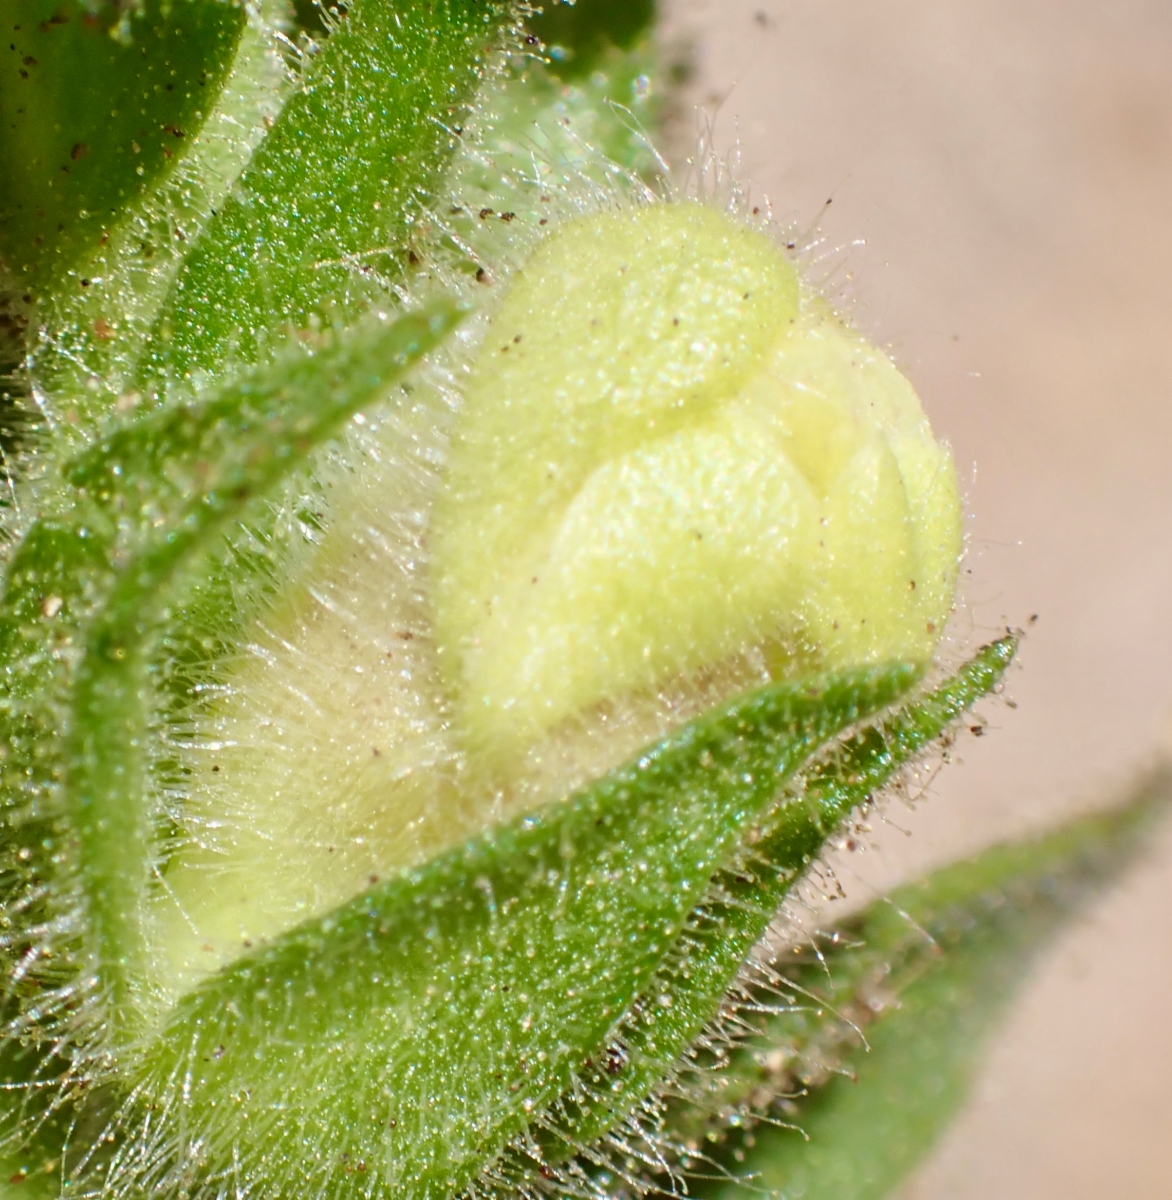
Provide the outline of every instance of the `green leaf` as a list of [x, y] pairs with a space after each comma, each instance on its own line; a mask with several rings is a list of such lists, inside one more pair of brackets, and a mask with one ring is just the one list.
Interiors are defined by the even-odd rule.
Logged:
[[[451, 329], [460, 316], [449, 304], [387, 324], [374, 320], [336, 338], [324, 337], [314, 351], [293, 351], [203, 402], [171, 408], [114, 433], [69, 466], [56, 509], [34, 524], [11, 560], [0, 610], [0, 660], [7, 664], [0, 704], [9, 749], [4, 764], [8, 899], [16, 905], [23, 889], [40, 894], [45, 877], [54, 879], [58, 905], [80, 904], [85, 929], [80, 957], [104, 992], [112, 1042], [123, 1041], [136, 1024], [135, 986], [144, 972], [139, 902], [154, 865], [153, 814], [146, 805], [143, 768], [149, 689], [144, 663], [151, 635], [164, 612], [171, 584], [221, 530], [335, 432], [346, 417], [375, 400]], [[75, 866], [73, 886], [53, 861], [62, 855]], [[9, 953], [29, 952], [19, 940]]]
[[607, 1047], [597, 1046], [593, 1067], [578, 1080], [575, 1096], [565, 1096], [549, 1115], [542, 1138], [516, 1157], [521, 1167], [528, 1158], [532, 1169], [568, 1158], [575, 1148], [594, 1142], [633, 1111], [682, 1059], [717, 1013], [750, 952], [767, 931], [790, 887], [842, 823], [964, 712], [998, 683], [1016, 650], [1017, 638], [1007, 637], [984, 648], [942, 685], [833, 748], [833, 752], [802, 773], [802, 788], [780, 808], [731, 869], [721, 873], [705, 901], [691, 914], [687, 927]]
[[342, 1188], [355, 1171], [404, 1198], [457, 1194], [586, 1069], [585, 1050], [603, 1043], [670, 948], [710, 880], [795, 770], [830, 736], [897, 698], [915, 679], [917, 668], [898, 665], [827, 677], [824, 681], [772, 685], [704, 716], [577, 796], [506, 826], [365, 893], [324, 920], [315, 920], [234, 964], [183, 1000], [147, 1054], [147, 1071], [134, 1087], [158, 1140], [135, 1148], [126, 1161], [140, 1179], [179, 1181], [190, 1146], [199, 1145], [199, 1177], [216, 1179], [239, 1164], [270, 1191]]
[[[217, 64], [206, 60], [207, 82], [199, 91], [213, 105], [201, 123], [171, 124], [168, 169], [156, 172], [150, 185], [129, 194], [115, 211], [100, 210], [101, 226], [77, 241], [34, 308], [31, 292], [17, 299], [16, 324], [31, 319], [34, 336], [28, 339], [27, 354], [37, 406], [25, 406], [26, 421], [39, 425], [37, 450], [42, 459], [54, 448], [65, 455], [93, 438], [100, 423], [114, 412], [129, 411], [154, 397], [135, 392], [139, 360], [159, 310], [189, 249], [216, 210], [281, 107], [290, 81], [279, 32], [285, 0], [261, 0], [232, 10], [244, 16], [229, 67], [216, 94]], [[220, 0], [172, 0], [172, 14], [202, 5], [218, 10]], [[199, 66], [195, 43], [183, 44], [189, 73]], [[153, 54], [157, 44], [150, 38], [131, 44]], [[116, 179], [117, 154], [112, 168], [99, 179]], [[98, 157], [96, 153], [83, 156], [82, 164]], [[63, 83], [67, 95], [74, 83]]]
[[283, 333], [319, 323], [329, 327], [346, 323], [376, 298], [385, 301], [406, 270], [409, 246], [457, 144], [463, 115], [514, 10], [505, 0], [355, 0], [308, 66], [305, 78], [186, 264], [159, 322], [144, 373], [178, 379], [222, 371], [227, 360], [248, 362], [266, 354]]
[[245, 20], [243, 8], [226, 0], [148, 0], [140, 5], [97, 8], [72, 0], [26, 0], [7, 7], [0, 73], [0, 260], [24, 287], [37, 291], [51, 275], [58, 275], [118, 219], [119, 212], [170, 166], [176, 155], [201, 126], [228, 71]]
[[[746, 1184], [696, 1181], [692, 1189], [700, 1196], [728, 1200], [766, 1193], [815, 1200], [881, 1200], [923, 1158], [965, 1098], [988, 1035], [1027, 974], [1031, 960], [1088, 897], [1127, 867], [1172, 799], [1172, 777], [1165, 770], [1150, 779], [1123, 810], [1081, 819], [1041, 839], [998, 847], [895, 892], [843, 926], [815, 963], [785, 970], [779, 989], [789, 1004], [740, 1055], [730, 1071], [736, 1083], [725, 1098], [724, 1121], [709, 1126], [712, 1139], [727, 1139], [721, 1158]], [[771, 1114], [791, 1126], [752, 1122], [763, 1090], [780, 1099]], [[794, 1104], [782, 1097], [809, 1087], [809, 1098]], [[703, 1140], [703, 1125], [688, 1130], [694, 1141]]]

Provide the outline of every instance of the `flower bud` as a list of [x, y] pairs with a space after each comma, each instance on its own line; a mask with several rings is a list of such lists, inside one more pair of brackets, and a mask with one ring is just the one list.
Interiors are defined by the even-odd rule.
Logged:
[[566, 795], [728, 694], [766, 681], [873, 662], [929, 659], [951, 606], [960, 541], [956, 480], [948, 452], [934, 441], [913, 391], [885, 356], [837, 321], [764, 234], [698, 203], [659, 204], [569, 220], [548, 236], [514, 277], [471, 367], [446, 456], [433, 401], [392, 405], [352, 428], [335, 461], [317, 465], [324, 535], [243, 638], [247, 651], [217, 675], [217, 696], [196, 724], [184, 761], [186, 834], [154, 902], [160, 1005], [257, 942], [336, 906], [394, 870], [420, 862], [499, 821]]
[[934, 439], [913, 390], [886, 356], [848, 329], [801, 287], [792, 266], [764, 235], [704, 205], [687, 201], [603, 213], [568, 221], [537, 249], [498, 310], [469, 380], [431, 530], [434, 627], [444, 677], [469, 746], [503, 762], [576, 716], [757, 651], [773, 678], [894, 659], [927, 661], [952, 605], [960, 543], [959, 503], [951, 455]]

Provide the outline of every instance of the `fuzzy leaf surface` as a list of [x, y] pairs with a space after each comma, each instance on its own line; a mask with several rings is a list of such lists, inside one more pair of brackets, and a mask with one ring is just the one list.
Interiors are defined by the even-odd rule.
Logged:
[[600, 782], [543, 812], [514, 822], [369, 891], [322, 921], [311, 922], [230, 967], [183, 1000], [150, 1052], [138, 1095], [160, 1118], [160, 1144], [142, 1149], [134, 1171], [152, 1183], [181, 1171], [190, 1146], [199, 1145], [203, 1173], [214, 1178], [238, 1164], [273, 1193], [299, 1185], [330, 1191], [360, 1169], [369, 1188], [401, 1198], [458, 1194], [582, 1071], [591, 1048], [604, 1041], [662, 959], [711, 879], [790, 775], [830, 736], [896, 699], [915, 679], [916, 667], [897, 665], [764, 688], [697, 720]]
[[[1124, 809], [1079, 820], [1040, 839], [1000, 846], [899, 889], [844, 925], [818, 961], [785, 971], [795, 996], [792, 1009], [774, 1018], [732, 1068], [739, 1079], [726, 1099], [728, 1112], [751, 1125], [751, 1136], [726, 1126], [726, 1152], [737, 1147], [745, 1157], [724, 1161], [746, 1184], [696, 1181], [694, 1188], [703, 1197], [737, 1200], [762, 1193], [801, 1196], [808, 1200], [882, 1200], [926, 1154], [965, 1099], [987, 1037], [1028, 972], [1031, 961], [1097, 888], [1116, 877], [1134, 858], [1172, 797], [1172, 778], [1166, 770], [1151, 778]], [[798, 1129], [752, 1122], [751, 1108], [762, 1087], [780, 1097], [809, 1087], [809, 1098], [780, 1106], [774, 1113]], [[771, 1050], [788, 1060], [780, 1075], [771, 1067]], [[690, 1135], [703, 1143], [703, 1125], [691, 1128]]]
[[119, 430], [66, 468], [59, 506], [32, 527], [11, 562], [0, 607], [0, 661], [5, 664], [0, 706], [9, 752], [5, 760], [5, 813], [10, 829], [9, 895], [34, 886], [63, 839], [76, 863], [89, 935], [88, 958], [111, 1003], [116, 1025], [131, 1023], [133, 981], [142, 973], [139, 899], [152, 870], [152, 815], [144, 796], [144, 750], [149, 684], [144, 672], [145, 647], [178, 572], [250, 503], [296, 467], [351, 414], [379, 397], [460, 318], [450, 304], [385, 325], [375, 321], [325, 343], [312, 353], [295, 352], [239, 381], [203, 403], [173, 408]]
[[355, 0], [308, 66], [304, 79], [186, 263], [157, 327], [159, 334], [143, 370], [177, 378], [214, 372], [230, 361], [256, 361], [282, 332], [304, 328], [315, 320], [334, 327], [353, 319], [375, 295], [384, 298], [405, 272], [409, 244], [456, 146], [463, 113], [514, 10], [503, 0]]
[[985, 647], [943, 684], [841, 743], [804, 773], [804, 790], [783, 805], [737, 868], [721, 874], [709, 897], [697, 908], [665, 964], [643, 990], [616, 1040], [624, 1051], [618, 1060], [601, 1046], [593, 1059], [600, 1065], [586, 1075], [591, 1101], [564, 1097], [552, 1122], [556, 1134], [543, 1149], [545, 1162], [566, 1157], [572, 1146], [594, 1142], [627, 1115], [681, 1060], [719, 1009], [749, 953], [766, 932], [792, 884], [851, 813], [997, 684], [1016, 652], [1016, 638], [1007, 637]]

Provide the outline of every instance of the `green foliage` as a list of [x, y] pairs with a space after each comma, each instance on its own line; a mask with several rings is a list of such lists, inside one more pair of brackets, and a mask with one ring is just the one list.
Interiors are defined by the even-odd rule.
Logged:
[[24, 288], [37, 291], [115, 223], [123, 209], [168, 169], [207, 116], [229, 68], [244, 21], [243, 8], [226, 0], [152, 0], [140, 6], [93, 8], [74, 0], [9, 0], [4, 10], [4, 51], [0, 59], [0, 159], [6, 164], [0, 184], [0, 261]]
[[202, 1144], [206, 1171], [227, 1171], [234, 1157], [271, 1164], [270, 1186], [284, 1188], [309, 1178], [315, 1188], [337, 1186], [356, 1163], [398, 1196], [457, 1194], [550, 1102], [572, 1087], [588, 1058], [603, 1051], [609, 1030], [665, 955], [711, 878], [785, 781], [828, 736], [895, 698], [913, 675], [906, 667], [767, 689], [693, 723], [608, 778], [541, 814], [526, 816], [369, 892], [324, 920], [311, 922], [229, 969], [184, 1000], [146, 1055], [142, 1102], [164, 1112]]
[[[135, 193], [95, 240], [76, 246], [77, 254], [62, 258], [51, 288], [9, 293], [6, 302], [18, 326], [28, 323], [24, 368], [14, 373], [15, 395], [34, 387], [37, 403], [25, 407], [25, 425], [39, 426], [40, 455], [47, 451], [46, 439], [58, 443], [63, 454], [95, 435], [97, 425], [119, 407], [135, 406], [143, 398], [135, 389], [139, 363], [158, 312], [187, 253], [223, 201], [243, 166], [280, 110], [290, 84], [281, 29], [285, 13], [284, 0], [260, 0], [241, 9], [245, 16], [223, 84], [200, 125], [190, 122], [168, 168]], [[135, 43], [150, 57], [159, 44], [149, 39]], [[180, 10], [203, 0], [178, 0]]]
[[[996, 685], [1016, 651], [1016, 639], [1005, 638], [986, 647], [944, 684], [841, 743], [804, 773], [803, 787], [765, 821], [750, 850], [722, 872], [676, 947], [632, 1007], [619, 1035], [624, 1051], [621, 1062], [597, 1068], [589, 1079], [597, 1098], [585, 1109], [567, 1096], [556, 1130], [566, 1149], [595, 1140], [631, 1112], [687, 1056], [688, 1050], [715, 1017], [754, 946], [764, 935], [794, 882], [853, 811], [888, 784], [900, 769], [944, 733], [954, 720]], [[659, 1004], [660, 996], [671, 996], [670, 1007]], [[551, 1144], [546, 1157], [559, 1157]]]
[[249, 17], [231, 0], [183, 0], [124, 7], [12, 0], [4, 7], [5, 51], [0, 57], [0, 388], [0, 450], [12, 457], [39, 417], [18, 406], [30, 383], [22, 364], [47, 316], [54, 349], [39, 354], [42, 386], [63, 382], [67, 391], [84, 387], [125, 354], [135, 314], [128, 293], [148, 301], [159, 294], [176, 241], [192, 235], [219, 197], [272, 105], [265, 102], [282, 73], [259, 14]]
[[[152, 871], [151, 816], [145, 802], [144, 746], [148, 723], [145, 649], [177, 573], [243, 510], [301, 464], [312, 449], [335, 432], [343, 420], [371, 402], [446, 334], [456, 322], [448, 307], [429, 315], [407, 316], [390, 325], [356, 329], [310, 354], [296, 352], [197, 405], [175, 408], [115, 433], [66, 469], [77, 498], [68, 521], [54, 521], [49, 535], [34, 526], [16, 557], [0, 616], [4, 633], [24, 627], [39, 595], [42, 619], [76, 618], [75, 608], [87, 607], [82, 655], [72, 687], [72, 735], [64, 749], [64, 790], [85, 890], [97, 975], [106, 991], [115, 1038], [127, 1022], [133, 976], [143, 972], [138, 924], [141, 897]], [[61, 585], [48, 618], [44, 588], [47, 577]]]
[[509, 11], [503, 0], [456, 0], [390, 5], [368, 0], [352, 5], [305, 70], [307, 74], [240, 179], [233, 194], [188, 259], [161, 317], [143, 373], [180, 378], [222, 370], [225, 360], [248, 362], [268, 353], [275, 337], [319, 322], [332, 327], [353, 319], [375, 296], [383, 296], [405, 273], [410, 242], [456, 146], [466, 110]]
[[[4, 876], [6, 907], [4, 1018], [10, 1030], [22, 1030], [20, 1050], [9, 1040], [4, 1082], [22, 1106], [3, 1115], [0, 1134], [20, 1120], [48, 1158], [60, 1161], [58, 1138], [70, 1138], [69, 1099], [78, 1086], [83, 1101], [96, 1076], [93, 1055], [120, 1050], [139, 1033], [144, 975], [142, 916], [147, 888], [158, 871], [157, 814], [146, 787], [150, 688], [145, 655], [165, 610], [168, 588], [228, 524], [287, 475], [348, 416], [383, 391], [451, 328], [458, 314], [447, 305], [433, 312], [358, 327], [307, 352], [293, 352], [199, 404], [172, 408], [155, 419], [122, 428], [66, 467], [55, 510], [30, 529], [10, 565], [0, 612], [0, 655], [5, 663]], [[65, 1024], [74, 1052], [49, 1053]], [[79, 655], [59, 653], [74, 642]]]
[[594, 1054], [528, 1138], [515, 1144], [499, 1170], [515, 1184], [568, 1160], [631, 1117], [690, 1055], [690, 1048], [715, 1019], [752, 950], [764, 934], [790, 888], [852, 811], [891, 780], [899, 769], [945, 731], [954, 719], [995, 685], [1014, 654], [1016, 642], [1008, 638], [986, 647], [948, 681], [838, 745], [806, 771], [799, 787], [766, 818], [746, 849], [715, 875], [702, 902], [689, 915], [687, 923], [600, 1050]]
[[965, 1098], [991, 1029], [1028, 974], [1032, 960], [1089, 897], [1123, 871], [1147, 843], [1155, 822], [1166, 815], [1172, 792], [1172, 778], [1163, 770], [1147, 780], [1124, 808], [1078, 820], [1042, 838], [997, 847], [897, 890], [847, 922], [806, 961], [778, 965], [781, 975], [772, 992], [757, 999], [780, 1011], [761, 1025], [730, 1067], [731, 1086], [721, 1095], [719, 1113], [708, 1122], [684, 1120], [684, 1136], [746, 1182], [702, 1184], [696, 1193], [711, 1200], [736, 1200], [759, 1192], [821, 1200], [881, 1200], [923, 1158]]

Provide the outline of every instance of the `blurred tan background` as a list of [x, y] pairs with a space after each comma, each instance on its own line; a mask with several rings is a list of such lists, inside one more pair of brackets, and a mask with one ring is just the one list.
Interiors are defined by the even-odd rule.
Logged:
[[[740, 176], [768, 197], [780, 222], [822, 232], [859, 324], [890, 350], [918, 387], [937, 431], [952, 442], [972, 513], [965, 603], [956, 633], [973, 644], [1037, 614], [1008, 691], [1019, 707], [988, 706], [989, 736], [969, 740], [914, 812], [893, 807], [872, 851], [840, 864], [841, 880], [855, 899], [920, 870], [1110, 800], [1172, 740], [1172, 3], [1152, 0], [666, 0], [668, 40], [692, 43], [696, 67], [688, 102], [715, 116], [717, 148], [740, 147]], [[1172, 835], [1170, 827], [1121, 887], [1094, 906], [1039, 963], [994, 1046], [965, 1113], [899, 1200], [1168, 1200], [1172, 1192]], [[690, 109], [678, 141], [686, 153], [695, 138]]]

